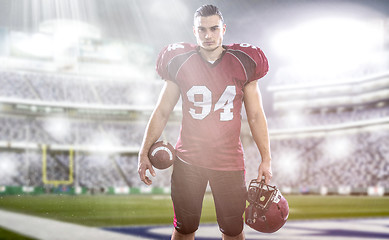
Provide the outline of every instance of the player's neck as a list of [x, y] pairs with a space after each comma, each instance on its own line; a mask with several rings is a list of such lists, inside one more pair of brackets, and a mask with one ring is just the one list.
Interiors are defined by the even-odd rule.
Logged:
[[221, 46], [220, 46], [213, 50], [207, 50], [205, 49], [200, 47], [199, 52], [203, 59], [209, 62], [213, 62], [217, 60], [221, 57], [224, 50], [225, 49]]

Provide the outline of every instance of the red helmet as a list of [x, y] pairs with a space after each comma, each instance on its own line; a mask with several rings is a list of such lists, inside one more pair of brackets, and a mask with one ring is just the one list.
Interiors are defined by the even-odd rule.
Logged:
[[250, 182], [248, 190], [248, 199], [249, 205], [245, 211], [245, 220], [246, 224], [255, 230], [265, 233], [272, 233], [277, 231], [284, 225], [287, 220], [289, 213], [289, 208], [287, 200], [283, 197], [281, 193], [276, 186], [271, 186], [266, 184], [263, 180], [259, 182], [255, 179]]

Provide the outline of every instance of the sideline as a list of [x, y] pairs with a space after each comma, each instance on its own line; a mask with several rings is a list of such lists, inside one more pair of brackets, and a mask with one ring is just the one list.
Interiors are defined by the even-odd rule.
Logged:
[[98, 228], [90, 227], [44, 218], [18, 213], [2, 210], [0, 210], [0, 226], [4, 228], [32, 238], [43, 240], [84, 240], [88, 239], [99, 240], [135, 240], [146, 239], [131, 235], [127, 235], [110, 231], [106, 231]]

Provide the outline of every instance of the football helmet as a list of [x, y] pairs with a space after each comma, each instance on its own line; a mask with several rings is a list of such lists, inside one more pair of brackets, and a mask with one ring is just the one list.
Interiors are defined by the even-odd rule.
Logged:
[[283, 197], [281, 193], [276, 186], [272, 186], [265, 184], [264, 179], [259, 182], [254, 178], [250, 183], [248, 190], [248, 199], [249, 205], [245, 211], [245, 220], [246, 224], [255, 230], [265, 233], [272, 233], [277, 231], [284, 225], [287, 220], [289, 213], [289, 208], [287, 200]]

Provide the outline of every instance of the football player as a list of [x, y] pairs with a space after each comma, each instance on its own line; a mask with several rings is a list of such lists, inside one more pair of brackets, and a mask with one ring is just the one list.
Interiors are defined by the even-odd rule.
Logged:
[[155, 177], [154, 171], [147, 156], [149, 148], [160, 137], [169, 117], [180, 96], [182, 97], [182, 121], [180, 134], [176, 146], [176, 154], [171, 181], [171, 195], [174, 207], [174, 228], [172, 239], [193, 239], [199, 224], [204, 194], [209, 183], [214, 198], [218, 224], [224, 239], [244, 239], [243, 228], [243, 213], [245, 209], [247, 192], [245, 181], [245, 171], [243, 151], [240, 136], [242, 103], [244, 103], [252, 135], [261, 155], [262, 160], [259, 166], [257, 180], [264, 178], [267, 184], [272, 177], [270, 148], [267, 124], [261, 101], [261, 97], [257, 81], [268, 72], [268, 62], [264, 54], [258, 47], [245, 43], [241, 44], [223, 45], [223, 39], [226, 29], [222, 15], [217, 7], [212, 5], [204, 5], [195, 12], [193, 31], [197, 41], [197, 45], [186, 43], [175, 43], [164, 48], [159, 55], [156, 68], [159, 75], [166, 81], [157, 104], [149, 120], [139, 155], [138, 172], [141, 180], [149, 186], [153, 181], [145, 175], [147, 170]]

